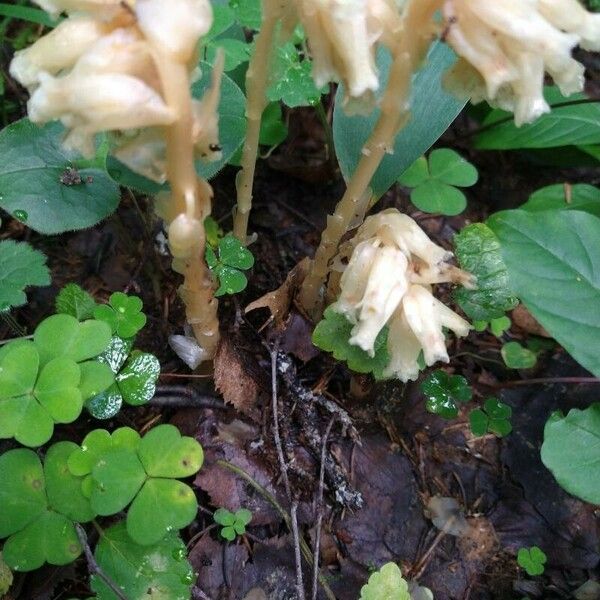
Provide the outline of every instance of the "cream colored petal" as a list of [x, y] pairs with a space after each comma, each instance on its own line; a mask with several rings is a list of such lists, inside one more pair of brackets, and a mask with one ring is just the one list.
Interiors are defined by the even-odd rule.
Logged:
[[164, 183], [166, 179], [166, 145], [162, 132], [155, 128], [148, 128], [138, 132], [132, 137], [120, 137], [117, 142], [112, 154], [133, 171], [158, 183]]
[[126, 0], [126, 3], [119, 0], [31, 0], [44, 10], [54, 16], [57, 16], [64, 11], [71, 12], [93, 12], [105, 15], [109, 18], [119, 11], [124, 3], [130, 5], [136, 0]]
[[135, 9], [138, 20], [138, 25], [150, 42], [162, 51], [167, 52], [178, 62], [188, 63], [192, 57], [200, 38], [210, 31], [213, 19], [211, 3], [207, 0], [136, 0]]
[[389, 330], [387, 347], [390, 356], [390, 360], [383, 374], [386, 377], [397, 377], [400, 381], [405, 382], [417, 379], [419, 372], [418, 359], [422, 348], [420, 343], [409, 326], [404, 313], [403, 309], [397, 309], [389, 323]]
[[542, 15], [556, 27], [565, 31], [576, 34], [580, 39], [580, 44], [584, 49], [596, 51], [600, 50], [600, 14], [588, 12], [578, 0], [539, 0], [539, 9]]
[[44, 72], [54, 75], [63, 70], [71, 68], [85, 51], [106, 33], [106, 29], [103, 24], [89, 17], [76, 16], [66, 19], [46, 35], [39, 38], [33, 45], [16, 53], [10, 65], [10, 74], [24, 86], [31, 89], [39, 83], [39, 73]]

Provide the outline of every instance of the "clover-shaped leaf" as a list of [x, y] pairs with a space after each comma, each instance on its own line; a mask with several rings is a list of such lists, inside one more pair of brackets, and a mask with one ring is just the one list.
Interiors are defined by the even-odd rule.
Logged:
[[510, 318], [505, 315], [501, 317], [489, 320], [489, 322], [484, 320], [479, 321], [475, 320], [473, 323], [473, 328], [478, 332], [484, 332], [488, 327], [494, 336], [500, 338], [504, 332], [510, 329], [512, 323]]
[[472, 433], [477, 436], [481, 436], [489, 432], [493, 433], [499, 437], [503, 437], [509, 434], [512, 430], [512, 426], [510, 420], [512, 413], [511, 407], [495, 398], [491, 397], [485, 400], [483, 409], [475, 409], [470, 413], [469, 418]]
[[0, 537], [8, 537], [3, 549], [5, 562], [14, 570], [27, 571], [37, 569], [46, 562], [56, 565], [68, 564], [80, 555], [81, 549], [72, 518], [82, 521], [91, 520], [95, 515], [80, 489], [80, 479], [73, 476], [66, 467], [66, 459], [76, 446], [68, 441], [51, 446], [47, 454], [44, 468], [35, 452], [27, 449], [11, 450], [0, 456], [0, 502], [3, 508], [0, 514]]
[[215, 293], [215, 296], [221, 296], [225, 294], [234, 294], [244, 290], [247, 285], [247, 279], [242, 270], [249, 270], [254, 264], [254, 258], [251, 252], [241, 244], [239, 240], [232, 235], [227, 235], [219, 240], [218, 245], [218, 257], [211, 246], [207, 246], [205, 255], [208, 266], [213, 272], [219, 280], [219, 287]]
[[146, 315], [142, 312], [143, 304], [141, 299], [136, 296], [129, 296], [121, 292], [115, 292], [110, 297], [108, 305], [98, 305], [94, 311], [94, 317], [109, 324], [113, 333], [123, 338], [130, 338], [134, 336], [143, 328], [146, 323]]
[[329, 307], [325, 311], [322, 319], [317, 325], [312, 336], [312, 341], [314, 345], [323, 350], [333, 353], [334, 358], [346, 361], [349, 368], [358, 373], [372, 373], [377, 380], [383, 378], [383, 372], [389, 361], [389, 354], [387, 348], [388, 327], [384, 327], [377, 337], [374, 344], [374, 356], [372, 357], [365, 351], [360, 348], [349, 343], [353, 326], [346, 318]]
[[445, 371], [437, 370], [428, 375], [425, 380], [421, 383], [421, 389], [427, 398], [426, 403], [426, 407], [429, 412], [436, 414], [446, 419], [452, 419], [458, 417], [458, 408], [457, 403], [466, 403], [470, 401], [472, 396], [472, 391], [467, 381], [464, 377], [457, 375], [448, 375]]
[[501, 350], [501, 355], [507, 367], [514, 369], [528, 369], [534, 367], [537, 361], [536, 355], [532, 350], [525, 348], [515, 341], [504, 344]]
[[224, 508], [220, 508], [214, 513], [213, 517], [216, 523], [222, 526], [220, 533], [223, 538], [229, 541], [233, 541], [237, 535], [242, 535], [246, 532], [246, 527], [250, 522], [252, 518], [252, 513], [248, 510], [243, 508], [233, 513]]
[[[104, 531], [95, 550], [95, 557], [104, 574], [120, 587], [127, 598], [158, 598], [170, 599], [190, 597], [190, 590], [195, 578], [191, 565], [186, 558], [187, 554], [185, 546], [181, 539], [176, 533], [172, 532], [153, 545], [141, 545], [132, 540], [127, 531], [125, 522], [119, 522]], [[114, 600], [114, 594], [98, 576], [92, 576], [91, 587], [96, 594], [97, 600]]]
[[71, 471], [81, 475], [91, 472], [91, 485], [86, 483], [85, 487], [89, 489], [91, 506], [99, 514], [106, 516], [118, 512], [131, 503], [127, 518], [127, 528], [134, 541], [143, 544], [152, 544], [157, 542], [171, 529], [184, 527], [192, 521], [197, 511], [196, 497], [190, 487], [174, 478], [190, 476], [199, 470], [203, 461], [203, 452], [201, 447], [194, 439], [182, 436], [176, 428], [170, 425], [161, 425], [149, 431], [139, 442], [129, 433], [119, 433], [118, 439], [105, 433], [96, 432], [85, 439], [80, 452], [75, 452], [68, 463]]
[[362, 587], [361, 591], [360, 600], [410, 600], [411, 597], [408, 588], [408, 584], [403, 577], [399, 567], [394, 563], [389, 562], [384, 565], [377, 571], [370, 576], [366, 585]]
[[529, 548], [520, 548], [517, 555], [517, 563], [531, 576], [537, 576], [543, 574], [545, 569], [544, 565], [547, 561], [547, 555], [537, 546], [533, 546]]
[[411, 193], [411, 201], [416, 207], [425, 212], [452, 215], [460, 214], [466, 207], [466, 196], [456, 187], [469, 187], [475, 184], [478, 178], [478, 173], [476, 168], [457, 153], [450, 149], [436, 149], [430, 153], [428, 161], [424, 156], [420, 158], [398, 179], [401, 184], [414, 188]]
[[96, 419], [109, 419], [119, 412], [124, 402], [134, 406], [138, 406], [146, 403], [155, 395], [156, 383], [160, 374], [160, 364], [157, 358], [152, 354], [135, 351], [128, 357], [133, 341], [114, 336], [106, 352], [97, 359], [101, 362], [107, 364], [115, 374], [114, 384], [107, 388], [101, 393], [91, 398], [85, 405], [88, 410]]
[[56, 312], [60, 314], [65, 314], [73, 316], [80, 321], [92, 318], [95, 309], [97, 305], [92, 296], [78, 285], [71, 283], [63, 287], [57, 296], [55, 302]]
[[472, 319], [482, 321], [488, 321], [505, 316], [505, 312], [512, 309], [519, 303], [509, 286], [509, 275], [501, 253], [500, 243], [492, 230], [483, 223], [475, 223], [464, 228], [454, 238], [456, 255], [461, 268], [473, 274], [476, 278], [477, 288], [471, 290], [461, 287], [455, 292], [455, 299], [466, 314]]

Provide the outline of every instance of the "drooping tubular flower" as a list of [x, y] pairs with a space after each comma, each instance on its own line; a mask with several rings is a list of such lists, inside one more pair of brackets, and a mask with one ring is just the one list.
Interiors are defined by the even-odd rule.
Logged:
[[446, 39], [461, 58], [446, 76], [446, 83], [452, 91], [469, 94], [474, 102], [485, 100], [503, 109], [514, 113], [516, 125], [531, 122], [550, 109], [542, 94], [545, 73], [550, 74], [564, 96], [582, 90], [584, 82], [584, 67], [571, 56], [572, 50], [577, 45], [590, 50], [600, 50], [600, 15], [587, 12], [578, 0], [445, 0], [443, 8], [446, 27]]
[[443, 328], [448, 328], [459, 336], [466, 336], [471, 326], [461, 317], [433, 296], [430, 285], [446, 282], [460, 283], [468, 287], [475, 286], [471, 275], [447, 263], [452, 254], [433, 243], [414, 220], [392, 208], [367, 218], [345, 251], [352, 254], [340, 280], [341, 293], [332, 308], [354, 323], [350, 343], [373, 355], [375, 340], [384, 326], [389, 325], [388, 346], [390, 362], [383, 375], [406, 381], [416, 379], [419, 373], [418, 360], [421, 350], [428, 367], [438, 361], [449, 362]]
[[[127, 3], [116, 0], [36, 0], [39, 5], [55, 14], [66, 10], [70, 15], [51, 32], [26, 49], [16, 53], [10, 67], [11, 75], [31, 92], [28, 110], [31, 121], [37, 123], [58, 119], [69, 129], [64, 143], [88, 156], [94, 153], [94, 135], [100, 132], [112, 132], [116, 156], [134, 171], [160, 182], [165, 182], [165, 147], [163, 127], [174, 123], [179, 115], [164, 95], [164, 59], [173, 60], [193, 67], [199, 38], [207, 33], [212, 23], [212, 10], [208, 0], [177, 0], [166, 3], [159, 0], [138, 0]], [[194, 137], [197, 142], [197, 156], [210, 161], [219, 157], [217, 102], [219, 95], [220, 71], [216, 68], [212, 88], [207, 95], [208, 101], [194, 101]]]

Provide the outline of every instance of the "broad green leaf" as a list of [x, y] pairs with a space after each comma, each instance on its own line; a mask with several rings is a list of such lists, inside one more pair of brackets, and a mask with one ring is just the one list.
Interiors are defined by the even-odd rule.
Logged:
[[449, 216], [457, 215], [463, 212], [467, 205], [467, 200], [463, 192], [459, 190], [455, 187], [439, 181], [432, 179], [421, 184], [411, 192], [411, 201], [419, 210], [429, 213], [437, 213]]
[[32, 342], [27, 341], [23, 343], [11, 342], [4, 347], [0, 358], [0, 401], [8, 398], [25, 395], [31, 392], [37, 379], [39, 366], [39, 357], [38, 352], [35, 346]]
[[147, 477], [136, 451], [127, 448], [119, 447], [113, 448], [102, 455], [102, 459], [93, 467], [92, 474], [95, 484], [90, 498], [92, 507], [98, 514], [105, 516], [115, 514], [127, 506], [137, 494]]
[[40, 567], [46, 562], [53, 565], [65, 565], [71, 563], [81, 554], [82, 550], [72, 521], [66, 517], [51, 510], [46, 510], [37, 519], [9, 538], [5, 543], [3, 551], [6, 562], [16, 571], [31, 571]]
[[46, 11], [28, 6], [14, 5], [3, 3], [0, 6], [0, 15], [7, 17], [21, 20], [49, 27], [54, 27], [59, 23], [61, 19], [52, 18]]
[[475, 184], [478, 179], [478, 172], [476, 168], [459, 154], [453, 150], [445, 148], [441, 148], [432, 151], [429, 156], [429, 169], [431, 177], [449, 185], [461, 187], [469, 187]]
[[235, 22], [235, 13], [228, 5], [224, 4], [213, 3], [212, 7], [213, 17], [211, 28], [207, 34], [203, 39], [206, 42], [211, 41], [227, 31]]
[[517, 559], [518, 564], [524, 569], [529, 576], [537, 576], [543, 574], [545, 569], [544, 565], [547, 561], [546, 555], [537, 545], [529, 548], [521, 548], [518, 550]]
[[74, 476], [69, 470], [67, 462], [71, 454], [80, 448], [74, 443], [65, 441], [53, 445], [47, 452], [44, 463], [44, 471], [47, 497], [50, 508], [74, 521], [82, 523], [90, 521], [97, 515], [91, 507], [89, 500], [82, 493], [81, 485], [82, 481], [80, 477]]
[[266, 92], [268, 100], [274, 102], [281, 100], [284, 104], [291, 108], [302, 106], [313, 106], [319, 102], [322, 92], [316, 88], [312, 76], [312, 64], [309, 59], [301, 57], [297, 48], [293, 42], [287, 42], [276, 49], [272, 68], [271, 83]]
[[372, 373], [377, 380], [383, 378], [383, 372], [389, 361], [389, 354], [387, 348], [387, 340], [389, 329], [385, 326], [377, 337], [374, 346], [375, 353], [373, 357], [360, 348], [349, 343], [353, 326], [346, 318], [329, 307], [325, 311], [322, 319], [317, 325], [312, 336], [312, 341], [314, 345], [323, 350], [333, 353], [334, 358], [346, 361], [351, 370], [360, 373]]
[[50, 284], [50, 274], [46, 262], [46, 257], [40, 252], [33, 249], [27, 242], [16, 242], [12, 240], [2, 240], [0, 244], [0, 312], [14, 306], [20, 306], [26, 303], [27, 299], [23, 289], [29, 286], [45, 286]]
[[534, 352], [522, 346], [516, 340], [503, 345], [501, 352], [502, 357], [507, 367], [514, 369], [529, 369], [536, 365], [536, 356]]
[[191, 476], [201, 468], [203, 461], [203, 450], [199, 443], [191, 437], [183, 436], [175, 426], [165, 424], [157, 426], [146, 433], [139, 444], [138, 453], [141, 461], [149, 477], [167, 477], [171, 478]]
[[426, 397], [426, 407], [428, 411], [438, 415], [446, 419], [452, 419], [458, 417], [458, 410], [457, 403], [465, 403], [470, 401], [472, 397], [472, 391], [467, 381], [464, 377], [457, 375], [448, 375], [445, 371], [437, 370], [429, 374], [421, 384], [421, 389]]
[[600, 255], [597, 250], [600, 237], [600, 219], [581, 211], [546, 211], [534, 214], [521, 210], [499, 212], [489, 219], [488, 223], [500, 240], [503, 258], [510, 276], [510, 286], [537, 320], [579, 363], [596, 375], [600, 375], [600, 268]]
[[116, 377], [117, 386], [124, 402], [134, 406], [138, 406], [146, 403], [154, 396], [156, 388], [156, 383], [160, 374], [160, 364], [157, 358], [152, 354], [135, 351], [127, 361], [123, 369]]
[[242, 25], [251, 29], [258, 30], [261, 25], [261, 0], [229, 0], [229, 6], [234, 12], [236, 20]]
[[225, 56], [224, 71], [228, 72], [236, 68], [244, 62], [248, 61], [250, 57], [251, 45], [243, 40], [228, 38], [219, 38], [209, 43], [206, 50], [206, 62], [212, 65], [214, 65], [218, 49], [221, 48]]
[[528, 201], [519, 208], [531, 212], [536, 212], [548, 210], [575, 210], [587, 212], [600, 218], [600, 189], [591, 185], [585, 184], [576, 184], [568, 187], [563, 184], [556, 184], [539, 189], [530, 196]]
[[111, 295], [108, 305], [98, 305], [94, 311], [94, 317], [98, 320], [106, 322], [110, 325], [113, 334], [125, 339], [134, 337], [146, 324], [146, 316], [142, 311], [143, 306], [142, 301], [138, 296], [129, 296], [121, 292], [116, 292]]
[[241, 292], [246, 288], [248, 281], [246, 275], [237, 269], [222, 265], [218, 265], [215, 270], [220, 283], [219, 287], [215, 293], [216, 298], [227, 294], [231, 295]]
[[96, 303], [92, 296], [78, 285], [73, 283], [64, 286], [56, 297], [55, 304], [57, 313], [70, 315], [81, 321], [92, 318], [94, 309], [96, 308]]
[[42, 369], [34, 390], [34, 395], [40, 404], [57, 423], [70, 423], [76, 420], [81, 413], [83, 402], [79, 386], [81, 379], [81, 369], [74, 361], [64, 357], [59, 357], [48, 362]]
[[180, 529], [190, 524], [196, 516], [198, 508], [196, 497], [192, 489], [184, 483], [174, 479], [161, 479], [157, 478], [147, 480], [133, 501], [128, 511], [127, 518], [127, 531], [133, 540], [140, 544], [146, 545], [158, 543], [169, 531]]
[[94, 397], [108, 389], [115, 381], [113, 373], [111, 369], [107, 364], [96, 361], [87, 361], [80, 364], [81, 378], [79, 386], [83, 402]]
[[218, 245], [219, 251], [219, 258], [222, 263], [228, 266], [243, 270], [247, 270], [253, 267], [254, 263], [254, 257], [251, 251], [244, 247], [239, 240], [232, 235], [227, 235], [220, 240]]
[[27, 449], [8, 450], [0, 456], [0, 507], [0, 538], [4, 538], [23, 529], [27, 525], [37, 519], [46, 508], [47, 504], [44, 475], [41, 463], [35, 452]]
[[547, 421], [544, 432], [544, 440], [541, 450], [541, 457], [544, 464], [552, 473], [561, 487], [571, 494], [591, 503], [600, 505], [600, 403], [595, 403], [584, 410], [574, 409], [570, 410], [566, 417], [556, 413]]
[[[492, 110], [481, 124], [487, 129], [475, 137], [475, 147], [482, 149], [505, 150], [527, 148], [548, 148], [572, 145], [587, 145], [600, 143], [600, 102], [596, 101], [591, 103], [553, 106], [551, 112], [543, 115], [531, 124], [516, 127], [510, 114], [501, 110]], [[545, 87], [544, 95], [550, 105], [554, 105], [586, 99], [585, 94], [577, 94], [567, 97], [562, 96], [557, 87]]]
[[360, 600], [410, 600], [411, 597], [408, 589], [408, 585], [396, 563], [385, 563], [378, 571], [370, 575], [369, 579], [366, 585], [361, 588]]
[[[176, 533], [170, 533], [154, 545], [141, 545], [134, 542], [128, 534], [124, 522], [119, 522], [103, 532], [95, 551], [95, 557], [102, 571], [122, 589], [127, 598], [142, 598], [153, 600], [189, 599], [194, 578], [193, 571], [188, 561], [185, 545]], [[115, 595], [99, 577], [91, 576], [91, 588], [96, 594], [97, 600], [115, 600]]]
[[[426, 64], [413, 78], [413, 86], [411, 96], [412, 113], [409, 121], [396, 138], [393, 154], [386, 155], [371, 182], [371, 187], [376, 198], [382, 196], [388, 189], [416, 159], [424, 154], [428, 149], [446, 130], [464, 106], [465, 101], [457, 99], [443, 91], [441, 81], [442, 75], [455, 60], [455, 55], [444, 43], [436, 42], [431, 47]], [[368, 116], [347, 116], [342, 109], [344, 90], [340, 85], [336, 98], [333, 126], [336, 152], [344, 178], [348, 180], [355, 170], [362, 153], [362, 149], [370, 134], [379, 115], [378, 109]], [[381, 76], [381, 89], [385, 87], [391, 61], [389, 54], [381, 50], [377, 58], [377, 63]]]
[[34, 341], [39, 352], [42, 365], [53, 358], [60, 357], [69, 358], [76, 362], [80, 362], [98, 356], [108, 347], [111, 339], [111, 330], [109, 325], [103, 322], [94, 320], [88, 320], [80, 323], [76, 318], [65, 314], [58, 314], [47, 318], [37, 327], [34, 333]]
[[492, 230], [486, 225], [482, 223], [476, 223], [466, 227], [454, 237], [456, 255], [461, 268], [475, 275], [477, 288], [473, 290], [459, 288], [455, 293], [454, 297], [462, 309], [471, 319], [487, 321], [504, 316], [505, 312], [515, 307], [518, 302], [509, 284], [509, 274], [502, 258], [500, 243]]
[[67, 185], [60, 181], [66, 169], [72, 166], [79, 157], [74, 153], [62, 147], [61, 142], [64, 128], [57, 122], [39, 128], [27, 119], [23, 119], [10, 125], [0, 132], [0, 207], [40, 233], [53, 234], [91, 227], [112, 213], [118, 205], [120, 198], [119, 189], [104, 170], [96, 167], [79, 169], [81, 184]]

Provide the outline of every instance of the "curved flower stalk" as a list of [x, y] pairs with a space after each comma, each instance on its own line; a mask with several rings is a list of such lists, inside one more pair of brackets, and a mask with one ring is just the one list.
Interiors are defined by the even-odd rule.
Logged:
[[135, 171], [159, 181], [169, 181], [171, 190], [157, 200], [157, 210], [167, 224], [174, 269], [185, 277], [180, 292], [186, 306], [186, 314], [205, 359], [213, 356], [219, 336], [214, 284], [204, 260], [205, 238], [203, 221], [211, 212], [212, 191], [208, 183], [197, 176], [194, 165], [195, 158], [216, 159], [219, 155], [217, 111], [223, 62], [222, 58], [215, 64], [212, 86], [201, 101], [192, 100], [190, 93], [190, 75], [196, 66], [198, 41], [211, 29], [212, 11], [209, 0], [140, 0], [125, 2], [118, 0], [36, 0], [39, 5], [55, 14], [65, 11], [70, 15], [53, 31], [16, 55], [11, 65], [11, 74], [30, 90], [31, 96], [28, 105], [29, 119], [39, 124], [58, 118], [69, 131], [64, 143], [86, 155], [94, 154], [94, 135], [99, 132], [109, 132], [117, 146], [116, 155]]
[[447, 282], [459, 283], [468, 287], [474, 287], [474, 280], [469, 274], [447, 263], [452, 254], [433, 243], [414, 220], [392, 208], [366, 219], [355, 236], [343, 251], [350, 259], [340, 281], [340, 294], [332, 308], [354, 323], [350, 344], [358, 346], [373, 356], [375, 340], [384, 326], [389, 325], [388, 346], [391, 361], [383, 374], [388, 377], [396, 377], [404, 382], [416, 379], [419, 372], [418, 360], [421, 352], [428, 367], [439, 361], [449, 362], [443, 329], [448, 328], [458, 336], [468, 335], [471, 325], [434, 297], [431, 290], [431, 284]]
[[473, 102], [486, 101], [514, 114], [516, 126], [529, 123], [550, 110], [543, 96], [544, 73], [550, 74], [564, 96], [583, 90], [585, 68], [570, 55], [576, 45], [591, 50], [600, 50], [600, 15], [587, 12], [578, 0], [497, 0], [493, 2], [482, 2], [478, 0], [445, 0], [443, 9], [446, 25], [446, 39], [461, 58], [446, 76], [448, 88], [461, 95], [469, 95]]

